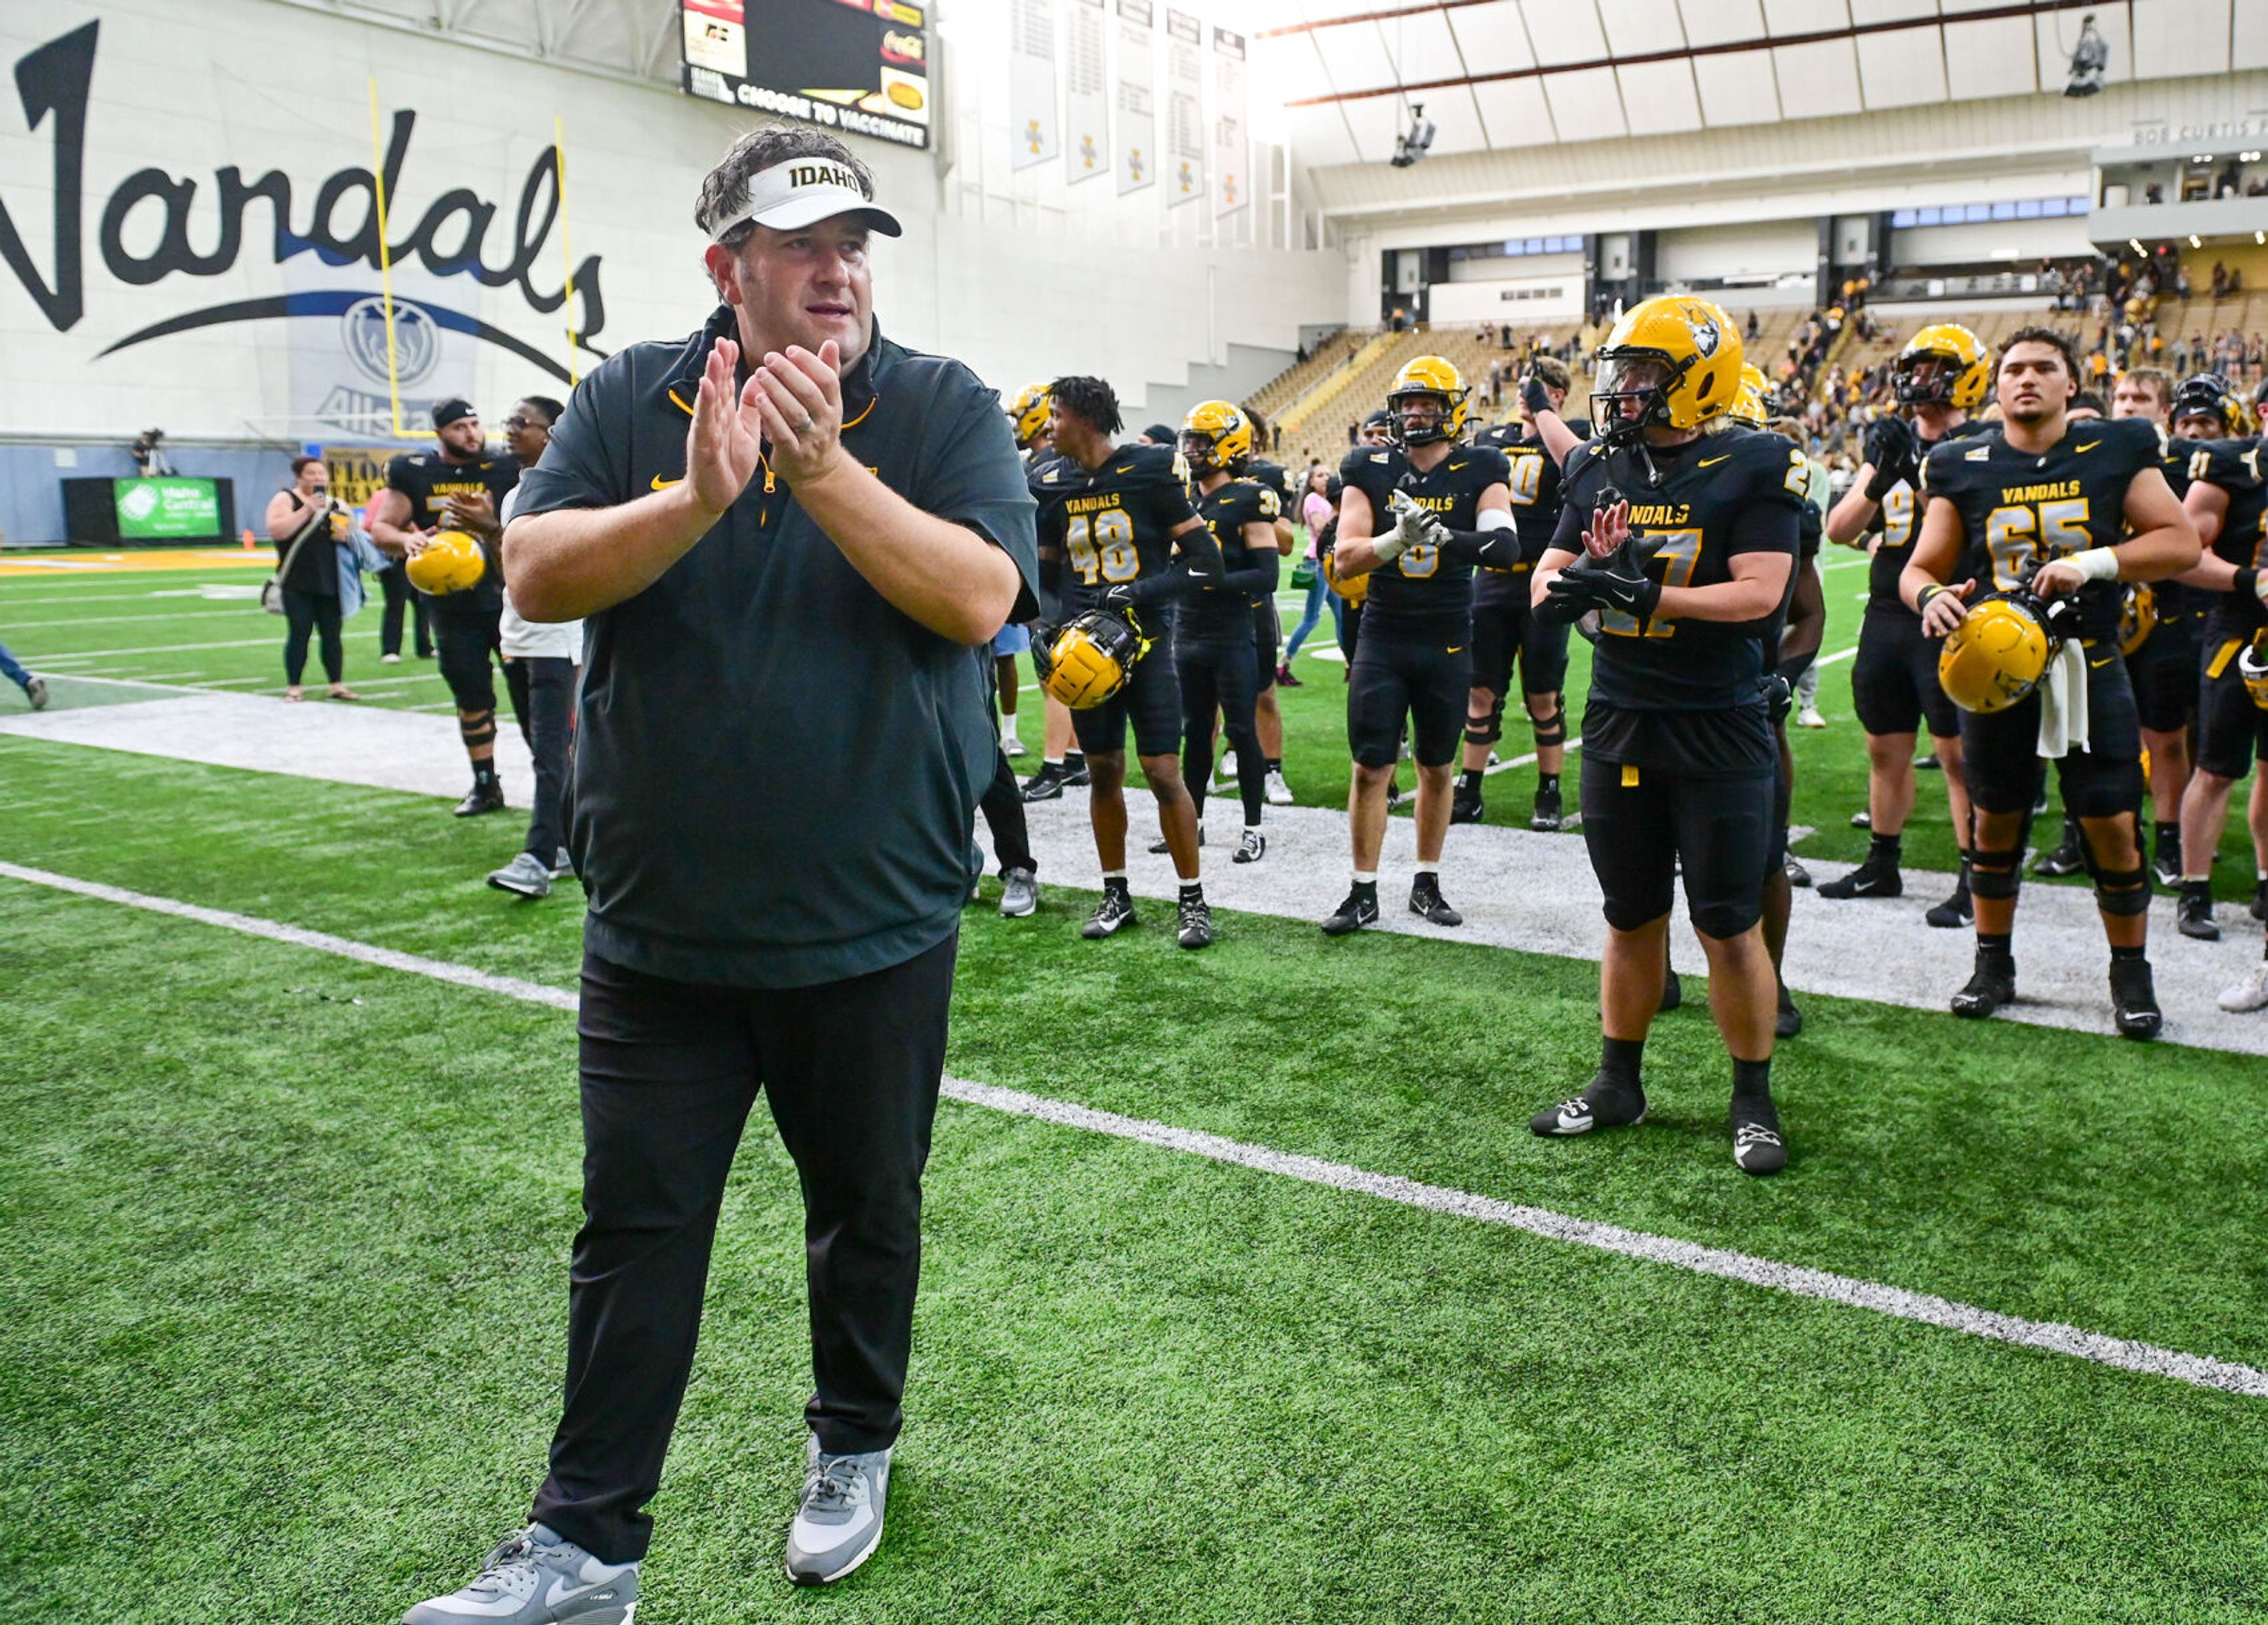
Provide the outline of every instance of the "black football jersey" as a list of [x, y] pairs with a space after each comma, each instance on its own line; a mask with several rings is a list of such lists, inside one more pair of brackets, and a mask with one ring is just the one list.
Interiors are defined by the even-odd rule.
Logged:
[[1034, 471], [1028, 482], [1040, 506], [1038, 523], [1041, 545], [1059, 550], [1067, 565], [1066, 608], [1072, 614], [1091, 607], [1109, 585], [1162, 582], [1170, 570], [1174, 548], [1171, 533], [1194, 516], [1185, 487], [1186, 467], [1174, 447], [1121, 445], [1092, 474], [1067, 456]]
[[[2218, 557], [2239, 568], [2268, 569], [2268, 484], [2263, 482], [2263, 438], [2187, 443], [2187, 472], [2191, 482], [2201, 481], [2217, 486], [2228, 495], [2228, 508], [2211, 550]], [[2209, 624], [2218, 637], [2248, 636], [2268, 622], [2268, 609], [2252, 592], [2215, 593]]]
[[[1382, 534], [1395, 526], [1389, 498], [1395, 489], [1403, 490], [1452, 530], [1476, 531], [1479, 500], [1492, 485], [1509, 485], [1510, 471], [1504, 452], [1492, 447], [1454, 445], [1429, 474], [1416, 470], [1401, 447], [1356, 447], [1342, 462], [1343, 484], [1361, 489], [1371, 505], [1373, 535]], [[1437, 547], [1411, 546], [1392, 562], [1369, 573], [1362, 626], [1364, 636], [1400, 636], [1461, 645], [1469, 635], [1472, 564], [1445, 555]]]
[[[1509, 470], [1508, 486], [1513, 518], [1521, 543], [1521, 558], [1531, 565], [1542, 557], [1557, 529], [1562, 503], [1563, 471], [1539, 438], [1525, 438], [1526, 424], [1514, 423], [1490, 426], [1475, 437], [1475, 445], [1493, 446], [1506, 454]], [[1585, 420], [1566, 420], [1566, 427], [1582, 441], [1591, 438], [1591, 425]]]
[[[1808, 503], [1809, 465], [1803, 454], [1778, 435], [1721, 431], [1672, 450], [1607, 447], [1588, 442], [1571, 454], [1565, 471], [1565, 504], [1576, 525], [1587, 529], [1596, 511], [1619, 496], [1630, 502], [1632, 537], [1660, 539], [1647, 570], [1666, 586], [1700, 587], [1729, 581], [1735, 552], [1770, 549], [1794, 558], [1796, 524], [1783, 521], [1785, 545], [1762, 549], [1740, 540], [1742, 517], [1762, 509], [1782, 507], [1793, 519]], [[1684, 621], [1656, 615], [1643, 625], [1624, 611], [1605, 610], [1594, 657], [1591, 695], [1609, 706], [1631, 710], [1705, 711], [1750, 707], [1761, 699], [1781, 620], [1780, 611], [1755, 622]]]
[[1257, 455], [1246, 460], [1243, 470], [1240, 477], [1261, 485], [1273, 491], [1278, 498], [1280, 511], [1289, 511], [1292, 504], [1292, 496], [1288, 472], [1280, 465]]
[[[1880, 534], [1869, 562], [1867, 614], [1917, 618], [1900, 595], [1899, 580], [1919, 531], [1924, 504], [1911, 483], [1902, 479], [1887, 491], [1868, 528], [1868, 534]], [[1919, 457], [1926, 460], [1937, 445], [1974, 438], [1992, 430], [1995, 426], [1982, 419], [1970, 419], [1951, 429], [1941, 441], [1919, 442]]]
[[[2069, 423], [2062, 438], [2044, 453], [2022, 452], [1998, 433], [1942, 442], [1924, 460], [1923, 487], [1926, 498], [1947, 498], [1959, 510], [1966, 545], [1983, 544], [1992, 586], [2006, 591], [2021, 585], [2036, 564], [2119, 541], [2124, 533], [2124, 507], [2128, 488], [2138, 474], [2156, 467], [2161, 453], [2155, 426], [2146, 420], [2083, 419]], [[2090, 581], [2078, 592], [2082, 636], [2099, 639], [2117, 636], [2124, 588], [2117, 581]]]
[[[2203, 619], [2215, 595], [2207, 591], [2169, 579], [2151, 584], [2157, 618], [2161, 625]], [[2172, 437], [2161, 424], [2157, 428], [2161, 448], [2159, 466], [2177, 501], [2184, 497], [2191, 481], [2189, 468], [2195, 445]]]
[[[394, 457], [387, 467], [386, 485], [408, 498], [410, 510], [408, 525], [426, 531], [449, 528], [446, 503], [450, 496], [487, 493], [500, 515], [505, 496], [515, 488], [521, 472], [518, 461], [507, 453], [484, 452], [478, 459], [463, 462], [446, 461], [437, 451], [406, 453]], [[500, 554], [493, 540], [482, 540], [488, 565], [475, 587], [446, 596], [452, 608], [500, 613], [504, 595]]]
[[1283, 510], [1276, 490], [1250, 479], [1232, 479], [1210, 494], [1197, 495], [1197, 510], [1222, 551], [1225, 570], [1221, 581], [1207, 581], [1179, 603], [1176, 625], [1183, 636], [1248, 642], [1253, 635], [1252, 603], [1274, 577], [1277, 553], [1272, 539], [1263, 555], [1247, 546], [1243, 527], [1253, 523], [1272, 526]]

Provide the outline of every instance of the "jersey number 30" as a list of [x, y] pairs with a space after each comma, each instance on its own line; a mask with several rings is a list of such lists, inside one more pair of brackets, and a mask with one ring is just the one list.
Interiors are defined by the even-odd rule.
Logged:
[[1122, 584], [1135, 579], [1139, 571], [1139, 558], [1134, 545], [1132, 524], [1127, 513], [1108, 509], [1092, 515], [1071, 516], [1066, 526], [1066, 549], [1084, 584], [1094, 586], [1099, 580]]

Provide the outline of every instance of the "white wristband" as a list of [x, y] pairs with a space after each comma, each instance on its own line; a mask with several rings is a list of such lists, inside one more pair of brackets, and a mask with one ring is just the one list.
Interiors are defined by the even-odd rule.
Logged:
[[1480, 511], [1476, 515], [1476, 530], [1484, 533], [1498, 529], [1515, 528], [1515, 522], [1509, 510]]
[[2064, 562], [2071, 563], [2088, 580], [2116, 580], [2120, 566], [2115, 548], [2105, 547], [2084, 550], [2067, 555]]

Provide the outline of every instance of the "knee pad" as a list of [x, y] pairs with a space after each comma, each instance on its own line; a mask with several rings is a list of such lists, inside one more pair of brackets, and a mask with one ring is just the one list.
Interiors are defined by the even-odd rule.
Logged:
[[1548, 718], [1532, 719], [1533, 739], [1538, 747], [1563, 746], [1566, 739], [1566, 713], [1563, 703], [1557, 707]]
[[2021, 867], [2022, 850], [2019, 848], [2005, 850], [1975, 849], [1970, 856], [1970, 888], [1976, 897], [1995, 899], [2013, 899], [2019, 895], [2021, 879]]
[[492, 744], [498, 735], [493, 710], [468, 716], [460, 713], [459, 717], [460, 738], [468, 747]]
[[1500, 721], [1502, 707], [1500, 701], [1494, 710], [1485, 717], [1469, 714], [1466, 721], [1465, 736], [1468, 742], [1476, 745], [1494, 745], [1501, 737]]
[[2139, 866], [2128, 871], [2094, 870], [2095, 901], [2102, 913], [2117, 916], [2132, 916], [2146, 913], [2152, 898], [2145, 868]]

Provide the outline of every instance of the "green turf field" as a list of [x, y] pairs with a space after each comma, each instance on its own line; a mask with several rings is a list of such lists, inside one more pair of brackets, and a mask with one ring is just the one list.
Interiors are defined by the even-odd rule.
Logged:
[[[768, 1133], [751, 1132], [728, 1199], [701, 1357], [662, 1497], [640, 1625], [831, 1615], [851, 1621], [2210, 1621], [2268, 1618], [2268, 1403], [1642, 1262], [980, 1108], [948, 1103], [939, 1121], [913, 1389], [883, 1555], [836, 1592], [793, 1593], [777, 1560], [798, 1476], [806, 1350], [792, 1173]], [[12, 1488], [0, 1619], [376, 1621], [454, 1583], [525, 1510], [556, 1402], [578, 1155], [571, 1017], [509, 999], [0, 878], [0, 1471]], [[1595, 974], [1583, 964], [1411, 937], [1365, 939], [1363, 992], [1308, 924], [1245, 915], [1204, 956], [1149, 933], [1095, 952], [1072, 929], [1094, 895], [1051, 884], [1036, 922], [967, 915], [950, 1070], [957, 1077], [2227, 1360], [2268, 1365], [2257, 1195], [2268, 1174], [2268, 1094], [2258, 1059], [1823, 998], [1776, 1072], [1798, 1159], [1779, 1180], [1742, 1180], [1725, 1155], [1720, 1054], [1697, 1001], [1662, 1022], [1647, 1055], [1656, 1108], [1646, 1129], [1571, 1145], [1532, 1139], [1527, 1114], [1580, 1084], [1595, 1055]], [[520, 833], [417, 797], [0, 737], [0, 859], [571, 989], [578, 943], [571, 890], [532, 907], [478, 886]], [[75, 650], [91, 675], [276, 687], [281, 624], [241, 599], [151, 598], [201, 582], [173, 576], [0, 581], [0, 637], [37, 669]], [[1841, 665], [1822, 687], [1832, 729], [1798, 737], [1808, 851], [1853, 856], [1860, 765]], [[1286, 770], [1303, 801], [1344, 793], [1336, 666], [1302, 659]], [[350, 681], [376, 677], [374, 609], [350, 629]], [[1856, 633], [1848, 570], [1831, 577], [1831, 651]], [[429, 666], [377, 702], [420, 706]]]

